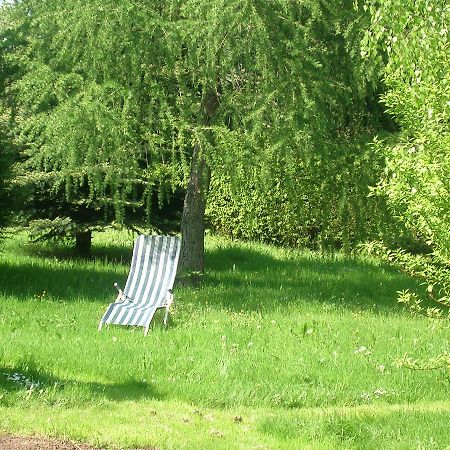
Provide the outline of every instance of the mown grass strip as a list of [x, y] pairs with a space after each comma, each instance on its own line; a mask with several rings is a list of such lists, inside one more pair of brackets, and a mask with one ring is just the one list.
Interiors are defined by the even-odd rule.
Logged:
[[450, 418], [450, 402], [431, 402], [427, 403], [325, 408], [308, 408], [288, 411], [284, 409], [252, 409], [220, 410], [208, 408], [200, 408], [181, 402], [155, 401], [151, 402], [127, 402], [109, 405], [107, 415], [104, 407], [94, 405], [81, 408], [58, 408], [41, 406], [27, 411], [21, 408], [1, 408], [0, 428], [17, 433], [34, 434], [73, 439], [109, 448], [154, 446], [167, 449], [231, 449], [366, 448], [370, 449], [385, 448], [426, 448], [432, 444], [437, 448], [443, 448], [448, 442], [446, 421]]

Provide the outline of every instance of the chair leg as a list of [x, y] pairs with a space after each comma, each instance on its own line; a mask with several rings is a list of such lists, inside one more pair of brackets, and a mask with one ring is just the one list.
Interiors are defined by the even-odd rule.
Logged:
[[164, 325], [165, 329], [167, 327], [167, 323], [169, 312], [169, 310], [171, 305], [174, 301], [174, 296], [172, 292], [170, 290], [169, 292], [169, 298], [166, 305], [166, 310], [164, 318]]
[[102, 328], [103, 324], [103, 323], [101, 320], [98, 327], [98, 331], [100, 332]]
[[167, 323], [169, 311], [169, 305], [167, 308], [166, 306], [166, 310], [164, 318], [164, 325], [165, 329], [167, 327]]
[[150, 324], [145, 327], [144, 328], [144, 336], [147, 336], [149, 329]]

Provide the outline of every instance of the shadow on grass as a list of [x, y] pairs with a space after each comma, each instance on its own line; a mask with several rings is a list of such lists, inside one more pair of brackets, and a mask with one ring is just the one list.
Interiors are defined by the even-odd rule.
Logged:
[[87, 301], [103, 301], [107, 299], [114, 300], [117, 292], [112, 285], [116, 282], [123, 286], [127, 275], [119, 275], [113, 272], [60, 265], [53, 263], [49, 265], [40, 265], [32, 263], [24, 263], [20, 265], [13, 265], [5, 263], [0, 263], [0, 292], [5, 295], [13, 296], [20, 300], [29, 301], [31, 297], [37, 301], [46, 299], [70, 301], [82, 300]]
[[111, 263], [122, 264], [129, 266], [131, 262], [132, 256], [133, 246], [132, 242], [129, 247], [121, 246], [112, 246], [112, 245], [100, 247], [94, 247], [92, 254], [92, 259], [97, 260], [106, 261]]
[[65, 246], [28, 244], [25, 248], [26, 253], [32, 256], [44, 259], [50, 259], [62, 261], [72, 261], [76, 262], [83, 261], [97, 261], [129, 265], [132, 257], [133, 242], [130, 242], [130, 246], [113, 245], [103, 246], [92, 246], [92, 255], [88, 258], [82, 258], [76, 254], [75, 249]]
[[48, 402], [69, 401], [75, 404], [102, 398], [115, 401], [123, 401], [147, 399], [156, 399], [161, 400], [165, 397], [154, 388], [150, 383], [132, 379], [119, 383], [110, 384], [93, 382], [83, 382], [75, 380], [62, 379], [38, 369], [33, 364], [28, 363], [12, 368], [0, 367], [0, 392], [3, 391], [0, 403], [8, 403], [8, 396], [25, 395], [29, 396], [34, 394], [42, 396]]
[[[129, 245], [107, 245], [97, 244], [93, 246], [92, 258], [86, 260], [76, 256], [73, 249], [67, 246], [59, 245], [42, 245], [31, 243], [25, 245], [7, 246], [4, 254], [5, 258], [0, 258], [0, 293], [8, 296], [12, 296], [20, 300], [30, 301], [30, 299], [41, 300], [45, 299], [69, 301], [79, 300], [88, 301], [113, 301], [118, 293], [113, 286], [116, 281], [122, 288], [126, 280], [132, 256], [133, 242]], [[18, 251], [18, 264], [14, 259], [14, 253]]]
[[[419, 283], [386, 265], [377, 265], [361, 259], [302, 254], [297, 252], [286, 252], [284, 259], [278, 259], [261, 250], [237, 246], [219, 248], [207, 252], [205, 257], [207, 271], [200, 294], [207, 296], [209, 305], [237, 310], [262, 310], [269, 311], [282, 308], [288, 304], [301, 304], [307, 302], [318, 302], [353, 308], [391, 311], [397, 307], [396, 292], [405, 289], [414, 289]], [[0, 263], [0, 292], [25, 300], [47, 298], [68, 301], [99, 301], [107, 303], [114, 300], [116, 294], [112, 283], [117, 282], [124, 287], [130, 261], [125, 256], [131, 257], [131, 248], [116, 246], [100, 246], [95, 248], [98, 264], [83, 262], [60, 261], [42, 254], [40, 259], [24, 261], [21, 265]], [[122, 274], [118, 275], [114, 265], [102, 265], [104, 261], [120, 261]], [[177, 287], [178, 294], [184, 290]]]
[[208, 298], [208, 304], [238, 310], [268, 310], [279, 309], [288, 304], [296, 304], [313, 301], [358, 309], [384, 310], [403, 309], [397, 303], [397, 291], [417, 288], [419, 282], [386, 265], [377, 265], [359, 258], [328, 255], [323, 257], [319, 255], [310, 257], [293, 252], [291, 256], [287, 256], [283, 259], [277, 259], [268, 254], [251, 249], [236, 248], [220, 248], [210, 252], [206, 256], [207, 273], [204, 282], [204, 286], [212, 289], [222, 286], [227, 289], [220, 294]]

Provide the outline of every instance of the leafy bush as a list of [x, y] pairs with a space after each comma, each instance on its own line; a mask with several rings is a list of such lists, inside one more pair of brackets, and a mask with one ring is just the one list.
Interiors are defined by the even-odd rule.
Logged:
[[424, 315], [434, 319], [446, 318], [450, 317], [450, 267], [443, 261], [439, 261], [436, 255], [411, 254], [403, 249], [391, 249], [387, 247], [380, 241], [374, 241], [370, 242], [359, 244], [359, 250], [367, 254], [373, 255], [391, 264], [410, 275], [422, 280], [422, 285], [424, 288], [422, 294], [408, 290], [398, 292], [399, 303], [404, 304], [412, 313]]
[[299, 150], [296, 160], [285, 167], [281, 161], [271, 163], [272, 171], [267, 178], [258, 166], [244, 173], [238, 183], [232, 181], [238, 174], [222, 173], [213, 177], [207, 213], [211, 227], [216, 231], [231, 237], [258, 240], [283, 245], [342, 248], [349, 250], [356, 243], [372, 238], [399, 236], [406, 234], [389, 216], [383, 199], [369, 196], [369, 185], [375, 184], [383, 169], [382, 159], [363, 142], [350, 143], [344, 142], [339, 145], [329, 143], [326, 148], [311, 155], [305, 160]]
[[411, 231], [429, 244], [440, 259], [450, 261], [450, 164], [450, 132], [448, 126], [450, 119], [450, 73], [448, 69], [450, 50], [448, 43], [450, 16], [450, 7], [445, 0], [438, 0], [431, 3], [425, 0], [395, 0], [383, 2], [368, 0], [365, 5], [372, 15], [372, 24], [365, 37], [363, 54], [367, 56], [369, 67], [378, 62], [387, 89], [382, 99], [387, 109], [399, 125], [401, 132], [387, 140], [376, 140], [375, 147], [380, 154], [386, 158], [386, 169], [376, 191], [380, 195], [384, 196], [393, 212]]

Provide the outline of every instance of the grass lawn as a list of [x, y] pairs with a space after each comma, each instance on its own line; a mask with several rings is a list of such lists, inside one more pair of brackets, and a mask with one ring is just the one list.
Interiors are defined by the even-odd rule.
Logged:
[[75, 261], [63, 247], [51, 251], [28, 245], [21, 233], [5, 241], [0, 256], [0, 431], [70, 438], [109, 448], [155, 446], [159, 449], [409, 449], [450, 448], [449, 417], [450, 372], [446, 369], [431, 371], [410, 371], [395, 363], [406, 355], [416, 358], [438, 355], [449, 348], [448, 330], [433, 330], [426, 319], [412, 316], [396, 303], [396, 291], [414, 287], [418, 282], [374, 260], [280, 249], [264, 245], [238, 243], [212, 237], [207, 240], [207, 271], [202, 288], [176, 288], [176, 304], [168, 330], [163, 329], [161, 312], [145, 339], [142, 329], [114, 326], [97, 333], [97, 325], [108, 304], [115, 299], [114, 281], [123, 286], [127, 275], [134, 237], [130, 234], [112, 232], [94, 235], [94, 261]]

